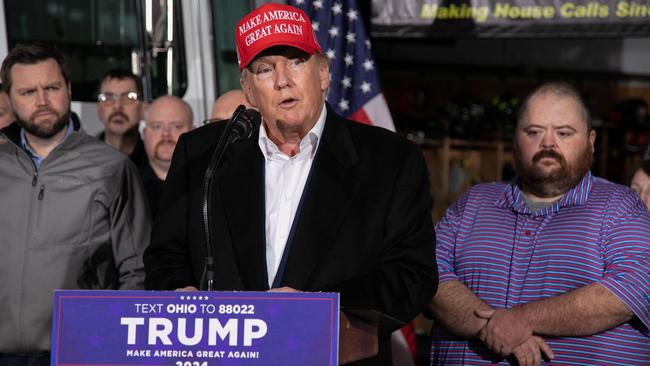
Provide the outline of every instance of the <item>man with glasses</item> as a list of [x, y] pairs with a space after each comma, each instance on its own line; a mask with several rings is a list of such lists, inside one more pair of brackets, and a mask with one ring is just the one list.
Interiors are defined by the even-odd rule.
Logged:
[[0, 68], [4, 91], [8, 94], [14, 112], [15, 122], [0, 131], [0, 136], [7, 141], [0, 145], [0, 227], [0, 289], [0, 365], [50, 365], [50, 356], [53, 290], [58, 289], [139, 289], [143, 287], [144, 276], [142, 253], [149, 239], [151, 227], [143, 190], [135, 168], [126, 157], [81, 130], [79, 121], [70, 117], [70, 81], [62, 54], [50, 46], [38, 45], [18, 45], [11, 50]]
[[142, 138], [149, 163], [139, 169], [148, 196], [152, 215], [155, 216], [163, 183], [166, 178], [177, 141], [181, 134], [191, 130], [193, 126], [193, 113], [191, 107], [183, 100], [175, 96], [161, 96], [154, 101], [146, 111], [142, 131]]
[[102, 79], [98, 96], [97, 108], [99, 117], [105, 127], [105, 131], [97, 137], [126, 155], [140, 168], [146, 166], [147, 158], [142, 141], [138, 132], [138, 124], [142, 117], [143, 107], [141, 99], [142, 95], [142, 89], [141, 80], [128, 69], [110, 69]]

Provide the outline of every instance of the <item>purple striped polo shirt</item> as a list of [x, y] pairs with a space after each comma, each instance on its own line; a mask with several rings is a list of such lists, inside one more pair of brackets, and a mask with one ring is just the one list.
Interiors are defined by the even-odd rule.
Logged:
[[[627, 188], [593, 176], [589, 172], [577, 186], [569, 191], [557, 202], [537, 212], [531, 212], [517, 184], [504, 182], [480, 184], [473, 187], [451, 206], [436, 227], [437, 246], [436, 250], [440, 281], [459, 280], [488, 305], [497, 308], [507, 308], [537, 300], [556, 296], [591, 283], [601, 283], [634, 312], [634, 320], [593, 336], [545, 338], [556, 355], [551, 365], [650, 365], [650, 234], [650, 214], [634, 193]], [[432, 329], [431, 365], [460, 365], [509, 364], [507, 360], [493, 353], [477, 339], [467, 340], [450, 334], [437, 323]]]

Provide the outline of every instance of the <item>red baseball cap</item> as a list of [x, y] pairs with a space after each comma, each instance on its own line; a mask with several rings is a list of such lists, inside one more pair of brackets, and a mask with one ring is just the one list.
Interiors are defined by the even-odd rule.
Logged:
[[273, 46], [289, 46], [297, 48], [309, 54], [322, 53], [321, 47], [318, 43], [309, 18], [303, 10], [288, 5], [272, 3], [266, 3], [245, 16], [238, 23], [235, 30], [235, 40], [240, 72], [261, 52]]

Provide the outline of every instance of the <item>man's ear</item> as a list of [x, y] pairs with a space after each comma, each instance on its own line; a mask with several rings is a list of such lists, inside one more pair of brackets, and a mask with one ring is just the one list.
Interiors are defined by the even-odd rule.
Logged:
[[240, 77], [240, 84], [246, 100], [249, 105], [256, 108], [258, 107], [258, 105], [252, 90], [251, 81], [249, 80], [251, 76], [249, 71], [246, 69], [244, 69]]
[[147, 112], [152, 102], [146, 101], [144, 100], [140, 102], [139, 109], [139, 116], [140, 120], [145, 120]]
[[328, 90], [330, 82], [329, 64], [326, 60], [322, 60], [321, 63], [319, 72], [320, 76], [320, 80], [321, 90], [324, 91]]
[[140, 120], [138, 124], [138, 128], [139, 134], [141, 138], [144, 138], [145, 131], [146, 127], [146, 123], [144, 120]]

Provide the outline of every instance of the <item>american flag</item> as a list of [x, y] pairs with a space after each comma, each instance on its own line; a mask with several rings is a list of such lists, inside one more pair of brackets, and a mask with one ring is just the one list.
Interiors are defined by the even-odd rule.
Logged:
[[[319, 43], [324, 53], [330, 60], [330, 89], [327, 99], [336, 112], [345, 117], [358, 122], [379, 126], [395, 132], [395, 129], [391, 115], [381, 89], [376, 65], [371, 53], [371, 43], [365, 32], [363, 21], [357, 7], [357, 0], [290, 0], [288, 4], [301, 8], [310, 18]], [[415, 365], [415, 340], [412, 322], [399, 331], [395, 331], [392, 335], [394, 361], [401, 365]]]
[[359, 122], [383, 127], [393, 131], [395, 130], [391, 115], [382, 92], [377, 71], [377, 67], [371, 53], [371, 45], [365, 31], [363, 21], [357, 7], [357, 0], [290, 0], [290, 4], [303, 9], [312, 21], [312, 25], [323, 52], [331, 61], [330, 69], [331, 79], [329, 93], [327, 99], [336, 112], [345, 117]]

